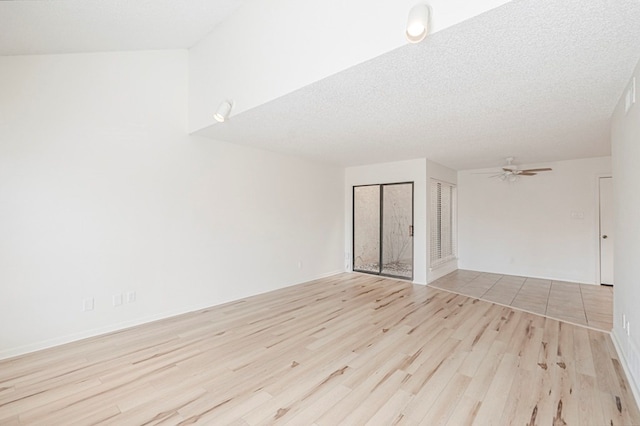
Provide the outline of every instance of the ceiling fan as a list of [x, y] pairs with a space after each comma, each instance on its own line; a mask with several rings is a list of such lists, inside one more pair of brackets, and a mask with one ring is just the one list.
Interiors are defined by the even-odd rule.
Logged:
[[512, 164], [514, 157], [507, 157], [506, 159], [507, 165], [503, 166], [501, 171], [489, 177], [496, 177], [503, 181], [506, 180], [513, 182], [520, 176], [536, 176], [539, 172], [552, 171], [552, 168], [546, 168], [524, 169], [521, 170], [516, 166]]

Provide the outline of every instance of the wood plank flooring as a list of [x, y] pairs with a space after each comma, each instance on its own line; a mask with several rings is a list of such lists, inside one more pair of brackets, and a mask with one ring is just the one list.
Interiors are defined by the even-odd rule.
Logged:
[[276, 424], [299, 425], [512, 425], [640, 425], [640, 415], [608, 334], [469, 297], [409, 283], [359, 274], [342, 274], [227, 304], [0, 362], [0, 424], [85, 425], [94, 424], [133, 425], [178, 424], [253, 425]]
[[582, 284], [479, 272], [466, 270], [458, 270], [429, 284], [432, 287], [507, 306], [571, 323], [586, 326], [605, 331], [611, 331], [613, 324], [613, 287]]

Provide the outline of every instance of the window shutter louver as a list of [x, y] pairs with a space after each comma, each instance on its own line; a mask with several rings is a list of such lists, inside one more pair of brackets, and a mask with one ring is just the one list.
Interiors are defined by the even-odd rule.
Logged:
[[430, 264], [431, 268], [455, 258], [456, 254], [456, 189], [454, 185], [436, 180], [431, 180], [431, 215], [430, 238]]

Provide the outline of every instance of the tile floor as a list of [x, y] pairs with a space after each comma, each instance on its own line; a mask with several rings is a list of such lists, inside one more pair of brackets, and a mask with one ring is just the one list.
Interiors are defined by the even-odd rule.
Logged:
[[510, 306], [525, 311], [546, 316], [555, 319], [604, 331], [610, 331], [612, 327], [613, 293], [613, 287], [572, 283], [516, 276], [504, 275], [465, 270], [457, 270], [429, 284], [432, 287], [453, 292], [506, 306]]

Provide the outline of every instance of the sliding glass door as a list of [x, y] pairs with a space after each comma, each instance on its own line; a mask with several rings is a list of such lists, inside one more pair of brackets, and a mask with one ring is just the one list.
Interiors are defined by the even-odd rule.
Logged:
[[413, 183], [395, 183], [389, 184], [357, 186], [353, 187], [353, 267], [355, 271], [408, 279], [412, 279], [413, 275]]
[[370, 186], [359, 186], [353, 188], [353, 261], [354, 270], [362, 272], [380, 273], [380, 222], [381, 215], [380, 206], [380, 195], [381, 197], [380, 185], [372, 185]]

